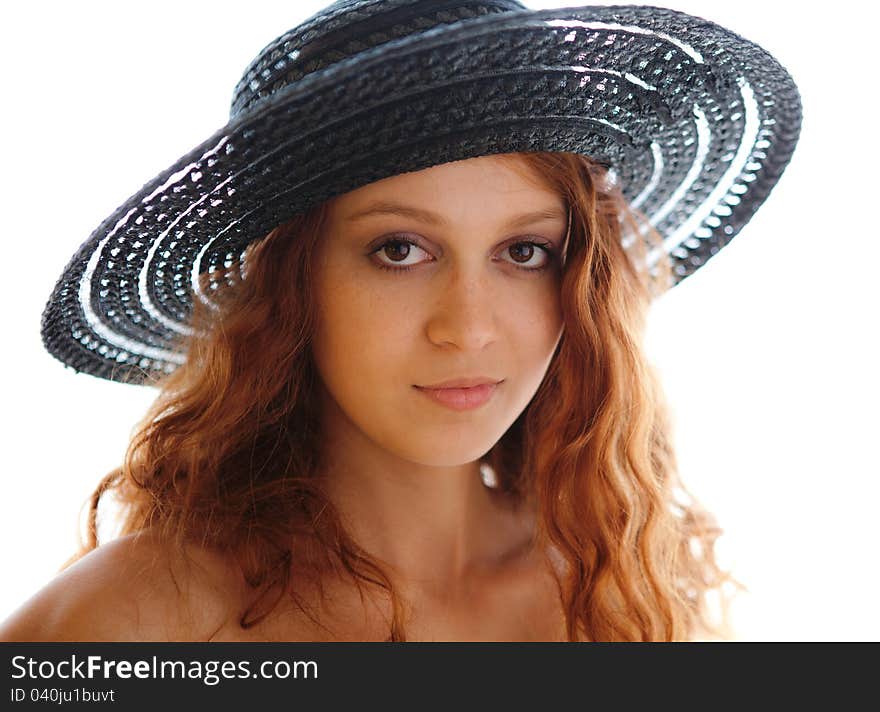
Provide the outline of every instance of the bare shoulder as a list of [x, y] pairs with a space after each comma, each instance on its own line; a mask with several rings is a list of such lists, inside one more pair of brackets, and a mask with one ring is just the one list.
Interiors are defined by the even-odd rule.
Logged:
[[174, 554], [150, 532], [120, 538], [101, 545], [55, 577], [0, 625], [0, 641], [63, 641], [206, 640], [236, 612], [236, 604], [245, 587], [230, 562], [217, 553], [198, 547], [187, 548], [184, 556]]

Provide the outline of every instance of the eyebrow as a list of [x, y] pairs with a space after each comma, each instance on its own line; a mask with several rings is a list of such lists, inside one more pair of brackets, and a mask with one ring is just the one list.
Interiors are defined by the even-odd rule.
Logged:
[[[354, 221], [377, 215], [395, 215], [412, 218], [436, 226], [448, 226], [448, 221], [441, 216], [424, 209], [387, 202], [377, 202], [362, 210], [347, 216], [346, 221]], [[542, 220], [559, 219], [567, 220], [567, 213], [557, 208], [548, 208], [523, 214], [511, 219], [506, 225], [509, 229], [535, 223]]]

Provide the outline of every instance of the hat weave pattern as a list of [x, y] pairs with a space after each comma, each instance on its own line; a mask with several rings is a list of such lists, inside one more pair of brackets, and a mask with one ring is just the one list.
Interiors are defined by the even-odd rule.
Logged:
[[131, 196], [88, 237], [67, 265], [43, 312], [42, 335], [48, 352], [76, 371], [136, 385], [176, 369], [187, 356], [171, 348], [171, 341], [187, 333], [194, 298], [213, 305], [211, 292], [228, 280], [246, 246], [292, 216], [321, 201], [386, 177], [481, 155], [526, 151], [566, 151], [585, 154], [607, 165], [631, 206], [641, 210], [665, 239], [661, 250], [672, 260], [675, 283], [693, 273], [737, 234], [767, 197], [790, 160], [799, 135], [802, 103], [789, 73], [761, 47], [716, 24], [672, 10], [641, 6], [581, 7], [531, 12], [515, 2], [348, 1], [331, 5], [267, 45], [245, 71], [234, 91], [229, 123]]

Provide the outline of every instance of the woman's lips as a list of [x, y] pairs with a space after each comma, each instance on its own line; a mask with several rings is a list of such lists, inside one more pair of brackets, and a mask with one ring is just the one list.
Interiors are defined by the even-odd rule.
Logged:
[[447, 407], [460, 411], [474, 409], [484, 404], [490, 399], [499, 383], [491, 383], [467, 388], [426, 388], [414, 386], [421, 392], [436, 402]]

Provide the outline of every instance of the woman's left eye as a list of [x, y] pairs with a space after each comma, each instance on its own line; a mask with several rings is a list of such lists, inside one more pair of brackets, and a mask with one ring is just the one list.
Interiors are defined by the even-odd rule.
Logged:
[[[555, 257], [552, 243], [523, 240], [507, 245], [502, 251], [517, 255], [522, 261], [514, 261], [514, 266], [518, 269], [528, 272], [540, 272], [550, 267]], [[426, 251], [412, 240], [401, 237], [393, 237], [379, 245], [369, 254], [377, 256], [395, 254], [403, 259], [410, 257], [413, 249]], [[419, 263], [402, 264], [402, 261], [394, 260], [387, 262], [379, 260], [375, 263], [382, 269], [398, 272], [409, 271]], [[543, 261], [536, 265], [532, 264], [535, 258], [543, 255]], [[393, 252], [389, 252], [389, 248], [393, 248]]]

